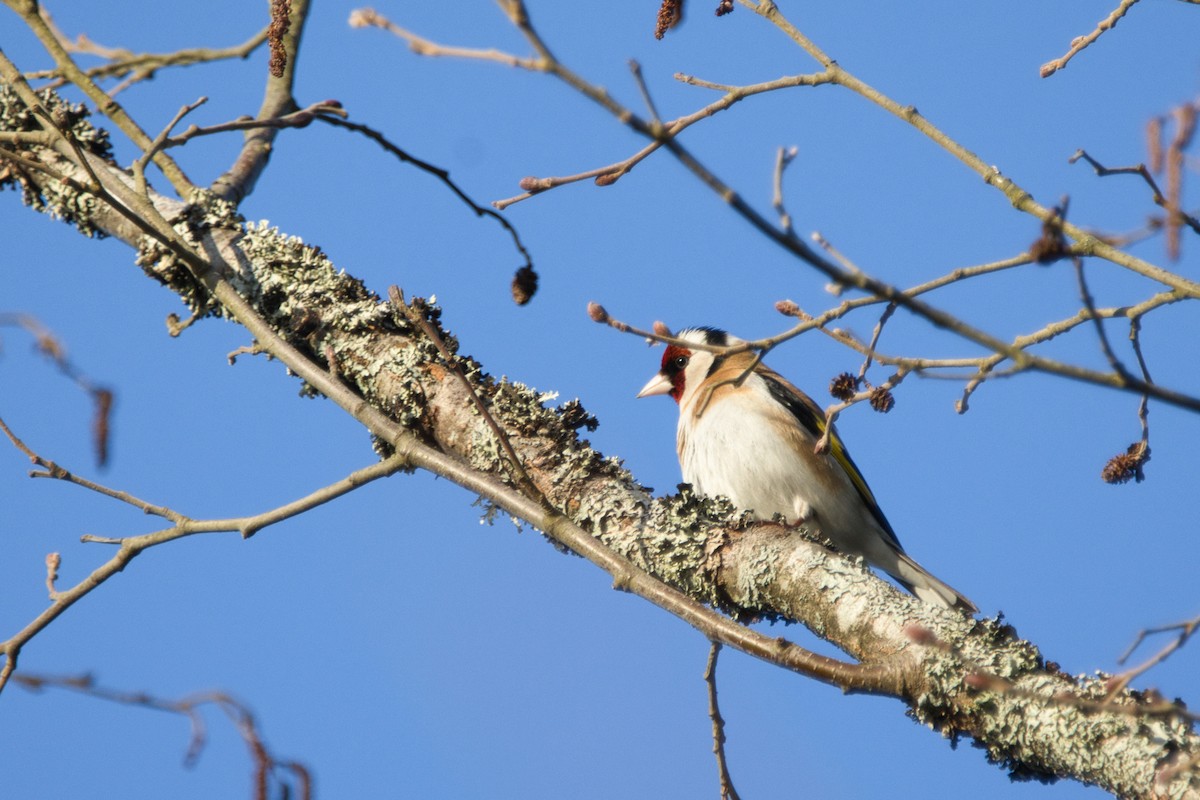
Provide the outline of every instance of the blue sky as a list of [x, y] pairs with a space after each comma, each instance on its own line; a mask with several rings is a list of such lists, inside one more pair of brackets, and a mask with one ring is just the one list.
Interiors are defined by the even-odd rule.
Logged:
[[[254, 537], [200, 536], [151, 551], [52, 625], [22, 655], [23, 670], [96, 674], [105, 685], [173, 697], [212, 687], [230, 691], [253, 707], [271, 750], [313, 768], [319, 797], [716, 797], [703, 673], [707, 641], [663, 611], [612, 589], [603, 573], [502, 520], [483, 526], [471, 494], [427, 475], [397, 476]], [[446, 324], [490, 371], [581, 401], [602, 422], [590, 441], [659, 492], [675, 491], [674, 404], [633, 398], [662, 352], [588, 321], [588, 300], [631, 324], [714, 324], [751, 338], [785, 329], [773, 303], [788, 297], [813, 313], [835, 304], [819, 277], [755, 233], [671, 159], [659, 153], [608, 189], [578, 183], [515, 205], [505, 213], [535, 257], [542, 289], [525, 309], [508, 300], [508, 282], [520, 260], [500, 226], [475, 217], [430, 177], [396, 162], [362, 137], [318, 125], [282, 134], [269, 169], [241, 210], [315, 244], [374, 289], [438, 296]], [[859, 406], [843, 416], [839, 429], [909, 553], [993, 615], [997, 610], [1069, 672], [1109, 671], [1138, 629], [1196, 615], [1196, 415], [1153, 404], [1148, 481], [1117, 488], [1099, 482], [1103, 462], [1138, 437], [1137, 398], [1041, 375], [986, 384], [965, 416], [953, 413], [961, 382], [906, 380], [886, 417]], [[75, 364], [117, 392], [112, 465], [100, 473], [91, 461], [88, 400], [34, 355], [24, 333], [0, 329], [0, 415], [39, 452], [85, 475], [197, 517], [252, 513], [289, 501], [373, 461], [366, 433], [329, 403], [301, 399], [277, 362], [224, 356], [250, 339], [232, 324], [210, 319], [171, 340], [162, 321], [181, 304], [139, 272], [125, 244], [89, 241], [3, 195], [0, 207], [5, 283], [0, 310], [33, 313], [63, 340]], [[1036, 3], [789, 3], [781, 10], [848, 70], [924, 116], [1049, 205], [1069, 193], [1073, 222], [1104, 231], [1132, 230], [1156, 210], [1138, 179], [1100, 178], [1066, 159], [1080, 146], [1113, 166], [1144, 160], [1144, 121], [1198, 95], [1197, 9], [1181, 2], [1145, 2], [1055, 77], [1039, 79], [1037, 69], [1111, 10], [1108, 2]], [[748, 200], [768, 213], [775, 148], [799, 148], [785, 183], [797, 230], [819, 230], [864, 269], [901, 287], [1024, 251], [1039, 225], [914, 130], [847, 92], [826, 86], [755, 97], [685, 133], [683, 142]], [[517, 194], [520, 177], [572, 174], [624, 158], [643, 144], [599, 109], [549, 78], [489, 64], [418, 58], [385, 32], [347, 27], [351, 5], [317, 2], [306, 35], [297, 93], [302, 104], [331, 97], [415, 155], [444, 167], [480, 203]], [[906, 718], [898, 701], [851, 697], [726, 650], [719, 675], [731, 770], [742, 796], [880, 797], [931, 791], [983, 797], [1100, 797], [1079, 784], [1013, 784], [965, 741], [956, 749]], [[197, 797], [246, 792], [250, 766], [232, 728], [210, 714], [211, 743], [195, 769], [181, 767], [188, 733], [185, 720], [69, 695], [10, 687], [0, 699], [0, 767], [11, 797]], [[664, 118], [691, 112], [716, 96], [670, 78], [676, 71], [723, 83], [751, 83], [815, 69], [811, 60], [746, 8], [719, 20], [693, 1], [685, 25], [656, 43], [653, 3], [529, 3], [533, 19], [555, 52], [578, 72], [640, 109], [626, 60], [637, 59]], [[120, 536], [154, 529], [143, 515], [68, 485], [26, 479], [24, 458], [7, 446], [0, 449], [0, 638], [21, 627], [45, 606], [43, 557], [62, 553], [61, 586], [77, 581], [109, 555], [80, 534]], [[228, 45], [247, 39], [263, 20], [241, 3], [211, 2], [202, 10], [136, 2], [118, 12], [69, 1], [48, 6], [64, 30], [138, 51]], [[1070, 266], [1026, 267], [930, 298], [999, 335], [1012, 336], [1075, 313], [1081, 305]], [[247, 61], [166, 72], [120, 97], [152, 131], [202, 94], [211, 100], [188, 119], [208, 125], [257, 111], [266, 59], [261, 51]], [[523, 44], [491, 2], [379, 4], [392, 20], [439, 42], [526, 52]], [[1181, 304], [1148, 317], [1142, 341], [1157, 381], [1197, 394], [1194, 312]], [[769, 363], [825, 403], [828, 378], [860, 364], [851, 351], [813, 333], [773, 352]], [[973, 355], [972, 347], [898, 313], [880, 349], [935, 356]], [[194, 181], [210, 182], [231, 163], [239, 137], [204, 138], [175, 153]], [[1138, 302], [1159, 289], [1100, 261], [1086, 267], [1099, 306]], [[1140, 682], [1195, 701], [1196, 650], [1183, 650]], [[47, 65], [33, 38], [4, 10], [4, 51], [26, 71]], [[1082, 328], [1045, 351], [1103, 368], [1094, 334]], [[1179, 264], [1166, 264], [1160, 239], [1133, 246], [1135, 254], [1192, 275], [1198, 246], [1193, 235]], [[876, 319], [867, 313], [844, 324], [867, 337]], [[820, 648], [800, 627], [773, 631]]]

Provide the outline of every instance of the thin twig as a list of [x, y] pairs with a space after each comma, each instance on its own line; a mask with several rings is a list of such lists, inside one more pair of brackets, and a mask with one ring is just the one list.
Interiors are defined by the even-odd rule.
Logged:
[[1200, 627], [1200, 616], [1192, 619], [1170, 625], [1147, 628], [1141, 630], [1123, 654], [1118, 658], [1118, 663], [1124, 664], [1128, 659], [1149, 636], [1178, 630], [1178, 635], [1172, 639], [1160, 650], [1141, 664], [1118, 675], [1112, 691], [1114, 695], [1124, 689], [1132, 680], [1166, 660], [1171, 654], [1185, 645], [1189, 639]]
[[[128, 77], [107, 91], [113, 97], [140, 81], [152, 79], [160, 69], [226, 60], [246, 58], [267, 40], [268, 27], [264, 27], [244, 43], [226, 48], [195, 48], [166, 53], [146, 53], [136, 54], [124, 48], [107, 48], [92, 41], [82, 33], [72, 40], [59, 29], [44, 6], [39, 6], [39, 12], [66, 52], [94, 55], [107, 59], [111, 62], [86, 69], [85, 74], [93, 80]], [[57, 88], [66, 81], [64, 69], [60, 68], [28, 73], [26, 77], [31, 80], [56, 79], [50, 86]]]
[[[89, 535], [82, 536], [80, 541], [112, 544], [118, 547], [117, 553], [74, 586], [64, 590], [56, 590], [51, 579], [51, 565], [47, 564], [47, 581], [51, 594], [51, 604], [14, 635], [0, 643], [0, 654], [6, 658], [0, 673], [1, 692], [15, 667], [22, 648], [67, 609], [121, 571], [140, 553], [150, 548], [181, 538], [202, 533], [239, 532], [246, 539], [259, 530], [322, 505], [372, 481], [411, 468], [405, 454], [397, 453], [385, 460], [358, 471], [303, 498], [256, 515], [223, 519], [197, 520], [165, 507], [153, 505], [126, 492], [110, 488], [77, 476], [38, 454], [14, 434], [1, 418], [0, 429], [15, 446], [44, 471], [33, 471], [32, 476], [63, 480], [129, 505], [143, 512], [169, 520], [173, 526], [156, 532], [116, 539]], [[52, 569], [56, 573], [59, 562], [55, 562]]]
[[1094, 30], [1085, 35], [1077, 37], [1071, 41], [1070, 49], [1061, 57], [1046, 63], [1040, 69], [1040, 76], [1045, 78], [1064, 68], [1073, 57], [1095, 41], [1108, 30], [1114, 27], [1117, 23], [1138, 0], [1120, 0], [1117, 8], [1104, 19], [1099, 22]]
[[1174, 109], [1172, 115], [1175, 119], [1176, 131], [1167, 149], [1165, 161], [1167, 184], [1166, 199], [1167, 217], [1165, 221], [1167, 253], [1168, 258], [1175, 260], [1179, 259], [1181, 249], [1180, 232], [1181, 225], [1187, 223], [1195, 232], [1200, 233], [1200, 221], [1182, 214], [1184, 170], [1184, 150], [1191, 144], [1197, 125], [1198, 104], [1182, 104]]
[[571, 175], [542, 177], [526, 176], [519, 181], [519, 186], [525, 191], [521, 194], [491, 202], [492, 207], [501, 211], [516, 203], [526, 200], [544, 191], [583, 180], [594, 179], [597, 186], [610, 186], [630, 171], [639, 163], [661, 147], [661, 143], [656, 141], [649, 144], [626, 159]]
[[[1140, 341], [1141, 323], [1141, 316], [1137, 315], [1130, 318], [1130, 329], [1129, 338], [1144, 380], [1149, 383], [1151, 379], [1146, 361], [1143, 354]], [[1148, 416], [1149, 396], [1143, 393], [1138, 408], [1138, 417], [1141, 425], [1143, 442], [1147, 444], [1149, 439]]]
[[713, 748], [717, 763], [720, 791], [722, 800], [740, 800], [729, 773], [725, 750], [726, 737], [724, 728], [725, 722], [719, 711], [716, 677], [717, 658], [721, 648], [720, 642], [712, 641], [704, 675], [704, 679], [707, 686], [709, 716], [712, 724]]
[[1121, 376], [1129, 375], [1128, 371], [1113, 350], [1109, 341], [1101, 319], [1097, 311], [1085, 278], [1083, 260], [1075, 256], [1073, 263], [1080, 295], [1086, 312], [1094, 324], [1099, 342], [1106, 359], [1114, 373]]
[[183, 106], [153, 140], [150, 145], [134, 163], [132, 167], [139, 192], [148, 198], [148, 189], [145, 174], [145, 168], [158, 151], [165, 147], [170, 133], [187, 114], [207, 102], [208, 98], [203, 96], [193, 103]]
[[408, 322], [418, 327], [439, 352], [445, 365], [457, 378], [466, 390], [473, 404], [492, 432], [497, 444], [503, 452], [513, 481], [531, 498], [539, 502], [549, 510], [554, 510], [545, 496], [530, 477], [516, 453], [508, 436], [470, 381], [463, 374], [456, 358], [449, 350], [434, 326], [427, 319], [419, 300], [414, 300], [414, 306], [405, 302], [403, 295], [397, 286], [393, 285], [388, 288], [389, 300], [395, 312]]
[[[267, 748], [254, 716], [246, 705], [225, 692], [209, 691], [192, 694], [177, 700], [163, 699], [147, 693], [116, 690], [99, 686], [92, 675], [59, 676], [36, 673], [22, 673], [13, 677], [15, 683], [32, 692], [41, 692], [48, 688], [63, 689], [110, 702], [171, 713], [186, 717], [192, 730], [184, 759], [185, 765], [192, 766], [197, 762], [207, 742], [207, 729], [201, 710], [206, 705], [215, 706], [234, 724], [245, 744], [255, 767], [254, 773], [255, 797], [267, 800], [268, 777], [273, 776], [278, 783], [284, 780], [276, 773], [281, 770], [291, 773], [298, 782], [300, 800], [312, 800], [312, 784], [310, 770], [300, 762], [277, 759]], [[288, 785], [283, 783], [284, 796], [287, 796]]]
[[110, 421], [115, 395], [111, 388], [94, 382], [76, 365], [68, 358], [66, 349], [56, 335], [32, 315], [23, 313], [0, 313], [0, 327], [11, 326], [22, 328], [34, 337], [36, 350], [49, 359], [62, 374], [74, 383], [91, 398], [93, 406], [92, 429], [92, 442], [97, 465], [102, 467], [108, 464]]
[[786, 169], [798, 154], [798, 148], [794, 146], [790, 148], [779, 147], [777, 151], [773, 181], [772, 204], [780, 218], [780, 227], [786, 234], [794, 236], [795, 232], [793, 228], [791, 216], [785, 208], [783, 186], [783, 177]]
[[1195, 233], [1200, 233], [1200, 219], [1183, 211], [1177, 199], [1173, 201], [1162, 192], [1145, 164], [1122, 167], [1107, 167], [1101, 164], [1084, 150], [1080, 148], [1068, 160], [1070, 164], [1083, 159], [1092, 167], [1097, 176], [1102, 177], [1113, 175], [1132, 174], [1140, 176], [1151, 189], [1153, 202], [1167, 212], [1168, 220], [1175, 219], [1191, 228]]
[[860, 381], [865, 379], [866, 374], [875, 356], [876, 348], [884, 326], [894, 313], [897, 307], [895, 303], [889, 303], [885, 308], [875, 326], [873, 332], [871, 340], [867, 347], [867, 353], [860, 368], [859, 375]]
[[501, 214], [477, 203], [451, 179], [448, 171], [414, 156], [391, 142], [380, 132], [363, 124], [321, 114], [317, 119], [331, 125], [360, 133], [373, 141], [404, 163], [408, 163], [435, 177], [479, 217], [487, 216], [497, 221], [510, 235], [516, 248], [524, 260], [524, 266], [533, 268], [532, 258], [522, 241], [515, 227]]
[[629, 62], [630, 69], [647, 109], [652, 124], [661, 125], [661, 119], [652, 97], [646, 84], [639, 61], [631, 59]]

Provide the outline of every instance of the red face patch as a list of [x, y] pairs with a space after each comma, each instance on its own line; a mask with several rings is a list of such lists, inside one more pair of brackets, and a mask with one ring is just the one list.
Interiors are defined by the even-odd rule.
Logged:
[[678, 404], [684, 391], [685, 370], [692, 354], [691, 350], [675, 345], [669, 345], [663, 355], [661, 371], [671, 382], [672, 388], [670, 395]]

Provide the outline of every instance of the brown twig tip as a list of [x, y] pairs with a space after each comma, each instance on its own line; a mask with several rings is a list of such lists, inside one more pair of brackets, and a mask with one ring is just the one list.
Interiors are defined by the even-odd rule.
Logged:
[[352, 11], [348, 20], [348, 24], [352, 27], [357, 28], [374, 26], [378, 25], [379, 16], [375, 10], [370, 8], [361, 8]]
[[[1168, 258], [1174, 261], [1180, 257], [1181, 243], [1180, 235], [1183, 223], [1187, 217], [1182, 211], [1183, 194], [1184, 152], [1191, 144], [1197, 125], [1197, 108], [1188, 102], [1172, 110], [1175, 126], [1175, 134], [1167, 149], [1165, 164], [1167, 185], [1166, 192], [1166, 207], [1169, 212], [1166, 218], [1166, 241]], [[1188, 224], [1200, 231], [1193, 218]]]
[[1108, 461], [1101, 473], [1102, 480], [1110, 484], [1122, 484], [1132, 480], [1139, 483], [1145, 479], [1143, 468], [1150, 459], [1150, 449], [1147, 441], [1141, 440], [1130, 445], [1126, 452], [1115, 456]]
[[858, 380], [855, 376], [848, 372], [843, 372], [832, 379], [829, 389], [830, 394], [836, 399], [844, 402], [850, 400], [857, 391]]
[[663, 0], [658, 13], [654, 36], [658, 40], [663, 39], [667, 31], [679, 24], [683, 16], [683, 0]]
[[1159, 116], [1154, 116], [1146, 123], [1147, 154], [1148, 168], [1155, 173], [1161, 173], [1164, 165], [1162, 138], [1163, 119]]
[[670, 337], [673, 335], [671, 330], [665, 323], [656, 320], [652, 326], [652, 330], [656, 335], [664, 337]]
[[720, 0], [715, 12], [715, 15], [720, 17], [733, 12], [734, 6], [733, 0]]
[[1043, 265], [1052, 263], [1068, 255], [1070, 250], [1063, 232], [1063, 222], [1065, 218], [1066, 198], [1063, 205], [1052, 209], [1051, 214], [1043, 223], [1041, 236], [1030, 246], [1029, 251], [1030, 256], [1035, 262]]
[[598, 323], [607, 323], [609, 319], [608, 313], [604, 307], [597, 303], [593, 302], [589, 302], [587, 308], [588, 315], [591, 320]]
[[796, 316], [800, 313], [800, 309], [797, 303], [791, 300], [780, 300], [775, 303], [775, 311], [786, 316]]
[[520, 268], [515, 272], [511, 285], [512, 296], [517, 305], [525, 306], [537, 292], [539, 276], [533, 268], [527, 265]]
[[272, 0], [270, 12], [271, 16], [271, 23], [268, 29], [268, 40], [270, 51], [269, 72], [273, 78], [282, 78], [287, 64], [287, 52], [283, 41], [290, 27], [290, 0]]
[[891, 392], [887, 387], [880, 386], [872, 389], [869, 400], [871, 408], [877, 412], [886, 414], [894, 408], [895, 404], [895, 399]]
[[45, 557], [46, 575], [46, 584], [50, 598], [56, 600], [59, 594], [55, 587], [55, 583], [58, 578], [58, 570], [61, 565], [61, 557], [59, 553], [55, 552], [51, 552]]
[[92, 392], [95, 405], [92, 430], [93, 434], [93, 443], [98, 466], [102, 467], [106, 466], [109, 456], [109, 448], [111, 427], [110, 422], [114, 398], [113, 391], [99, 387]]

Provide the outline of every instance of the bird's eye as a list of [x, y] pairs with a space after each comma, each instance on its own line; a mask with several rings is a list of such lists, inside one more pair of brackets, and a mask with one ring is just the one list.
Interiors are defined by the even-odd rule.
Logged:
[[687, 356], [679, 356], [674, 359], [673, 364], [677, 369], [681, 370], [685, 369], [687, 365], [689, 360]]

